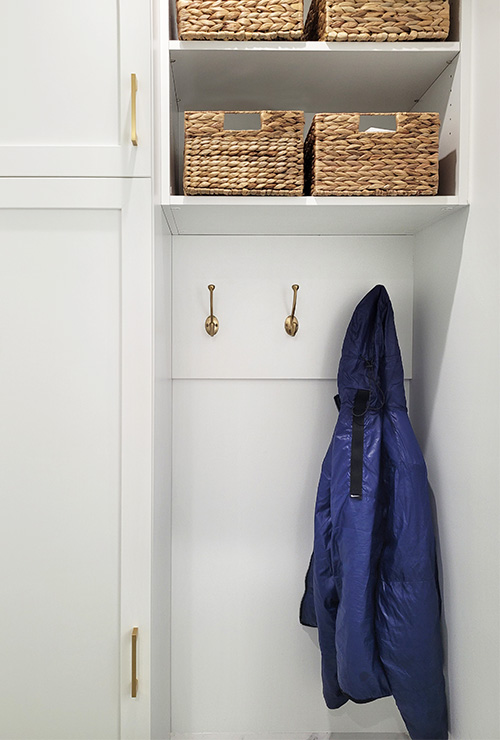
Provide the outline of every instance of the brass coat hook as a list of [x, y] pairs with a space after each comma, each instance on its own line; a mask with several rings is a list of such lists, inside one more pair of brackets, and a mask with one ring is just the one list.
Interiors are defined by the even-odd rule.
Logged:
[[297, 292], [299, 288], [299, 285], [295, 284], [291, 286], [294, 293], [293, 297], [292, 312], [286, 319], [284, 324], [286, 333], [293, 337], [297, 333], [299, 326], [299, 322], [295, 316], [295, 312], [297, 299]]
[[205, 327], [206, 331], [209, 335], [213, 337], [218, 331], [219, 327], [219, 323], [218, 318], [214, 316], [213, 311], [213, 292], [215, 288], [215, 285], [211, 284], [207, 286], [210, 293], [210, 314], [207, 318], [205, 322]]

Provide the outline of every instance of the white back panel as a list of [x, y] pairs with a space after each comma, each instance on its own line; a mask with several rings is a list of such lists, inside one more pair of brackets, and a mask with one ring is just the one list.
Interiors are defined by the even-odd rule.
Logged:
[[210, 733], [239, 732], [238, 737], [268, 737], [280, 731], [286, 739], [299, 732], [353, 731], [398, 732], [405, 729], [391, 698], [361, 706], [350, 703], [333, 713], [323, 702], [320, 678], [320, 656], [315, 630], [301, 627], [297, 617], [312, 546], [314, 506], [321, 461], [327, 449], [337, 415], [333, 401], [334, 381], [253, 380], [175, 380], [174, 385], [173, 488], [172, 729], [175, 733]]
[[[173, 279], [173, 378], [306, 378], [329, 379], [336, 377], [342, 342], [348, 322], [357, 303], [377, 282], [385, 285], [393, 301], [406, 378], [411, 377], [412, 317], [413, 280], [412, 275], [412, 237], [188, 237], [174, 237]], [[291, 312], [294, 282], [299, 284], [296, 313], [300, 330], [293, 339], [284, 332], [284, 320]], [[214, 312], [220, 323], [219, 333], [211, 338], [205, 331], [205, 320], [209, 313], [209, 293], [207, 286], [215, 283]]]

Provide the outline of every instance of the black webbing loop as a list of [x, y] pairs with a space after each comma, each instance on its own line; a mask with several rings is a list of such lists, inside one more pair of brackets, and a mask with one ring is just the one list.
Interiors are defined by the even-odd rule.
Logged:
[[357, 389], [353, 406], [352, 429], [351, 464], [350, 471], [350, 498], [362, 499], [363, 458], [364, 450], [364, 421], [370, 393], [369, 390]]

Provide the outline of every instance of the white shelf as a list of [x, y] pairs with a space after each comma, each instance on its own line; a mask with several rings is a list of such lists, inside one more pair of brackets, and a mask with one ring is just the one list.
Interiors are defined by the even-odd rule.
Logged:
[[434, 42], [378, 44], [374, 43], [278, 42], [193, 42], [171, 41], [169, 46], [178, 110], [298, 109], [306, 111], [356, 111], [373, 112], [410, 110], [460, 52], [459, 42]]
[[307, 235], [407, 235], [412, 234], [468, 206], [455, 196], [412, 197], [273, 197], [172, 196], [163, 208], [172, 233], [182, 235], [289, 235], [294, 234]]
[[[171, 68], [171, 96], [164, 95], [165, 111], [169, 108], [170, 158], [163, 181], [164, 212], [174, 234], [280, 235], [301, 234], [412, 234], [466, 206], [466, 181], [465, 161], [461, 156], [463, 105], [460, 95], [459, 42], [365, 43], [168, 41], [168, 56]], [[306, 132], [314, 111], [357, 112], [438, 111], [441, 119], [440, 161], [440, 197], [334, 197], [330, 198], [244, 197], [182, 197], [183, 115], [184, 110], [261, 110], [298, 109], [306, 112]]]

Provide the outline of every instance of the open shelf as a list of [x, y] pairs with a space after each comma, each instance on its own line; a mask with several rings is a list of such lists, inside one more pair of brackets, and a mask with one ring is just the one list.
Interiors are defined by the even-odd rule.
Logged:
[[231, 235], [306, 235], [352, 235], [356, 234], [389, 235], [406, 235], [413, 234], [467, 206], [455, 196], [410, 197], [272, 197], [172, 196], [162, 208], [172, 233], [182, 235], [220, 234]]
[[[329, 233], [354, 233], [359, 217], [354, 209], [368, 213], [360, 222], [365, 233], [413, 233], [449, 213], [446, 209], [465, 205], [463, 164], [460, 142], [465, 133], [461, 129], [463, 102], [460, 97], [460, 42], [367, 43], [283, 42], [195, 42], [169, 41], [168, 51], [171, 73], [170, 94], [164, 96], [165, 111], [169, 111], [169, 162], [164, 163], [163, 200], [175, 233], [297, 233], [320, 233], [321, 226]], [[438, 111], [441, 121], [440, 150], [440, 198], [402, 198], [388, 198], [382, 214], [377, 211], [383, 199], [293, 198], [294, 210], [280, 198], [245, 198], [183, 198], [182, 193], [183, 128], [184, 110], [285, 110], [305, 111], [305, 135], [315, 112], [359, 112]], [[414, 216], [405, 213], [415, 207]]]
[[338, 112], [363, 110], [369, 112], [410, 110], [460, 52], [459, 42], [435, 42], [375, 44], [359, 42], [344, 44], [320, 42], [191, 42], [173, 41], [169, 45], [174, 87], [178, 110], [230, 110], [271, 109]]
[[[167, 123], [163, 150], [162, 201], [165, 215], [173, 234], [283, 235], [296, 234], [359, 234], [388, 235], [413, 234], [467, 206], [467, 132], [466, 101], [461, 93], [461, 50], [457, 2], [452, 2], [452, 40], [443, 42], [374, 43], [370, 42], [329, 43], [316, 41], [182, 41], [169, 39], [164, 60], [170, 67], [170, 75], [164, 75], [163, 110]], [[302, 110], [305, 114], [304, 136], [316, 112], [370, 112], [427, 111], [438, 112], [441, 120], [439, 195], [431, 197], [264, 197], [182, 196], [184, 112], [188, 110]]]

